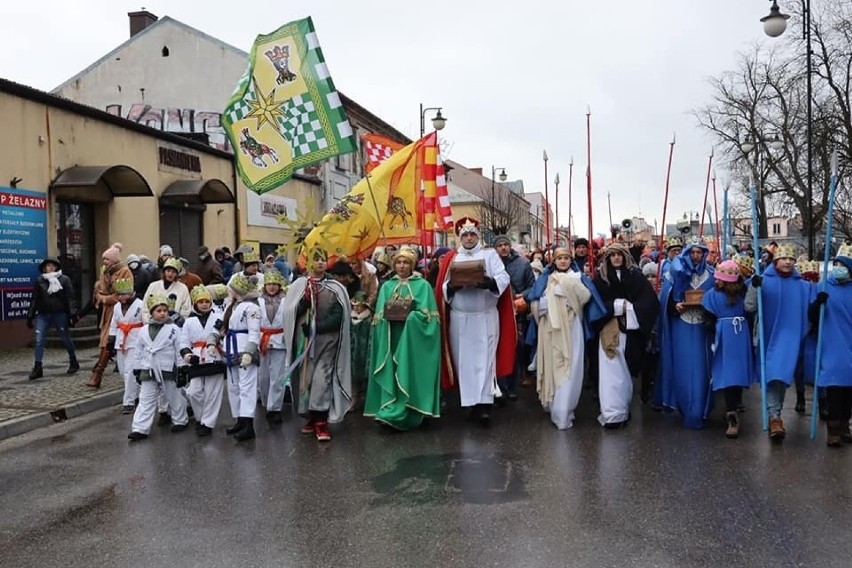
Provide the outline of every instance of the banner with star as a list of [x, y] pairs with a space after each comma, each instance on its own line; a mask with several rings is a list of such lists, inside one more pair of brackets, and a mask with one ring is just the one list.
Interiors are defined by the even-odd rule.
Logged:
[[357, 147], [353, 131], [326, 65], [311, 18], [309, 17], [285, 25], [270, 34], [257, 36], [250, 53], [248, 65], [223, 113], [223, 127], [234, 149], [237, 168], [242, 179], [248, 188], [260, 194], [275, 189], [290, 179], [297, 170], [338, 155], [356, 151]]

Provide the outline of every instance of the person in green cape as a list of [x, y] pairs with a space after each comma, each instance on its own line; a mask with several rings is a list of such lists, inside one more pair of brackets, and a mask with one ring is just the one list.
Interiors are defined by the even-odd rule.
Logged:
[[[364, 414], [399, 430], [410, 430], [420, 425], [424, 417], [440, 417], [440, 324], [436, 301], [431, 287], [427, 281], [414, 272], [417, 260], [416, 252], [404, 247], [395, 256], [393, 262], [395, 274], [380, 288], [372, 328], [370, 370]], [[408, 313], [401, 320], [399, 314], [406, 309]], [[408, 298], [411, 303], [402, 309]]]

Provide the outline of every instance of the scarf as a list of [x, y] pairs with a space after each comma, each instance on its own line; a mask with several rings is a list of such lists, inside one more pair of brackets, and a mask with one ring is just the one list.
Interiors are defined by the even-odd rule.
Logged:
[[42, 275], [48, 283], [48, 287], [47, 294], [53, 294], [61, 291], [63, 287], [59, 279], [62, 274], [61, 269], [56, 271], [43, 273]]

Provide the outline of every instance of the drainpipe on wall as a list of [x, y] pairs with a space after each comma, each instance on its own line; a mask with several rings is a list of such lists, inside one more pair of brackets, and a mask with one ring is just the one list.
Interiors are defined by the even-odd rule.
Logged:
[[233, 207], [234, 207], [235, 239], [234, 251], [240, 244], [240, 230], [239, 207], [239, 195], [237, 171], [235, 161], [231, 161], [232, 169], [232, 175], [234, 190], [234, 195], [235, 199]]

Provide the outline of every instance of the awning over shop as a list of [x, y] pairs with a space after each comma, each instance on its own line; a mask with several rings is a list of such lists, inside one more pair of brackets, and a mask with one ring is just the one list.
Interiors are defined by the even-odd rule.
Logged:
[[210, 179], [206, 180], [190, 180], [176, 181], [170, 184], [160, 196], [161, 202], [174, 205], [191, 204], [234, 203], [234, 197], [227, 185], [219, 179]]
[[116, 197], [132, 197], [153, 196], [153, 192], [144, 177], [133, 168], [123, 165], [111, 166], [76, 166], [64, 170], [51, 185], [51, 189], [61, 198], [87, 202], [107, 202]]

